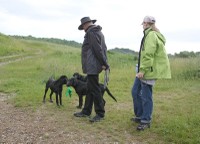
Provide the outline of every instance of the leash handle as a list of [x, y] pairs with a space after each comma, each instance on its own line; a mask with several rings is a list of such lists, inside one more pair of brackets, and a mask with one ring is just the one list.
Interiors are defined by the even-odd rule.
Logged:
[[105, 70], [104, 79], [104, 90], [107, 86], [109, 81], [109, 71], [110, 73], [109, 69], [107, 69]]

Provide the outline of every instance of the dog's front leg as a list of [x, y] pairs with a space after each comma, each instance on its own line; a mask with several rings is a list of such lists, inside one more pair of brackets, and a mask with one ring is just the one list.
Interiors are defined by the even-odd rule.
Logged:
[[78, 104], [77, 108], [81, 109], [83, 104], [83, 96], [82, 95], [78, 95], [79, 97], [79, 106]]
[[59, 106], [58, 99], [58, 93], [56, 93], [56, 102], [57, 106]]
[[43, 103], [45, 103], [46, 95], [48, 89], [45, 89], [45, 93], [43, 97]]
[[53, 91], [51, 91], [50, 96], [50, 102], [53, 103], [52, 97], [53, 93]]
[[62, 92], [60, 92], [59, 95], [60, 105], [62, 105]]

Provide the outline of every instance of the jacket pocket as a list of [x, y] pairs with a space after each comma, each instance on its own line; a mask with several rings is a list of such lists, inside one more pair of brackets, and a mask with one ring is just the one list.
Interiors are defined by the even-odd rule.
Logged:
[[153, 72], [153, 67], [150, 67], [150, 71]]

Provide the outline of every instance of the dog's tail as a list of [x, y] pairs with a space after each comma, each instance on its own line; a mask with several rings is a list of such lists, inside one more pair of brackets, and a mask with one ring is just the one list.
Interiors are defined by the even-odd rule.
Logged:
[[107, 86], [105, 89], [105, 90], [108, 94], [111, 98], [112, 96], [112, 100], [113, 99], [117, 102], [116, 98], [112, 95]]

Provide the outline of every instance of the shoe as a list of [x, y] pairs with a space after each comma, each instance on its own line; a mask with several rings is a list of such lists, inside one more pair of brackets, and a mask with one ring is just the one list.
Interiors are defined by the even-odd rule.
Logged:
[[138, 117], [134, 117], [130, 119], [132, 122], [139, 123], [141, 122], [141, 119], [137, 118]]
[[90, 116], [85, 114], [81, 111], [82, 112], [78, 112], [74, 113], [74, 116], [77, 117], [88, 117]]
[[105, 118], [98, 115], [97, 115], [88, 121], [93, 122], [98, 122], [104, 119]]
[[150, 123], [140, 123], [137, 128], [138, 131], [145, 130], [143, 129], [150, 128]]

